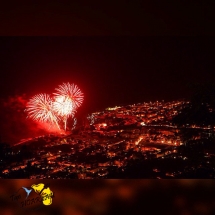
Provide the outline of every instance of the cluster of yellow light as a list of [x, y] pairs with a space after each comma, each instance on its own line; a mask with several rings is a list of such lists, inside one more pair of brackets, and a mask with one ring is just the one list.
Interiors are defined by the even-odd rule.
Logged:
[[114, 106], [116, 107], [111, 107], [113, 108], [109, 107], [108, 106], [107, 110], [115, 110], [122, 107], [118, 106]]
[[139, 137], [137, 141], [136, 140], [135, 145], [138, 145], [143, 138], [141, 137]]

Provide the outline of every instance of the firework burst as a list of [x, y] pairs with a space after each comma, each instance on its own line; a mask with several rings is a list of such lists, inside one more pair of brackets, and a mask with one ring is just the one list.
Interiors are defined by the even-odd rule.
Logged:
[[75, 109], [81, 106], [84, 97], [83, 94], [79, 88], [74, 84], [67, 83], [63, 83], [63, 84], [58, 86], [58, 88], [56, 88], [56, 93], [54, 93], [56, 100], [59, 97], [64, 96], [68, 99], [70, 99], [73, 104], [73, 105]]
[[76, 111], [74, 107], [73, 102], [68, 98], [64, 96], [58, 96], [53, 103], [53, 108], [56, 113], [60, 116], [64, 117], [65, 116], [71, 116], [72, 114], [72, 118], [73, 117]]
[[72, 116], [73, 118], [77, 108], [81, 106], [84, 97], [83, 94], [79, 88], [74, 84], [67, 83], [63, 83], [63, 84], [58, 86], [58, 88], [56, 88], [56, 92], [54, 93], [55, 97], [54, 95], [55, 102], [54, 103], [54, 109], [59, 115], [63, 117], [64, 123], [64, 129], [66, 130], [67, 125], [67, 121], [68, 117]]
[[66, 131], [67, 123], [68, 116], [69, 118], [70, 116], [74, 117], [76, 110], [74, 107], [74, 104], [70, 98], [63, 96], [57, 96], [55, 99], [54, 103], [53, 101], [53, 108], [56, 113], [61, 117], [62, 117], [62, 118], [64, 122], [64, 128]]
[[28, 113], [28, 117], [36, 121], [47, 122], [55, 123], [58, 127], [60, 129], [57, 120], [58, 122], [58, 118], [56, 115], [53, 110], [53, 103], [51, 97], [47, 94], [37, 94], [29, 100], [28, 104], [27, 102], [26, 110]]
[[40, 122], [44, 122], [51, 123], [50, 125], [54, 123], [56, 124], [60, 131], [59, 123], [58, 125], [58, 121], [64, 122], [64, 128], [66, 131], [67, 127], [67, 119], [70, 117], [74, 118], [74, 116], [78, 107], [82, 104], [84, 95], [76, 85], [67, 83], [63, 83], [62, 85], [59, 85], [54, 94], [53, 98], [51, 97], [47, 94], [38, 94], [31, 98], [27, 104], [26, 109], [29, 118], [31, 118], [36, 121]]

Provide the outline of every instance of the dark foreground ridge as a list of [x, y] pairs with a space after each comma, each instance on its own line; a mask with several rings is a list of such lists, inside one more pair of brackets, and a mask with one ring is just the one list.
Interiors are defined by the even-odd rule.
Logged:
[[168, 178], [215, 178], [215, 143], [214, 126], [206, 123], [188, 123], [182, 120], [181, 114], [191, 105], [186, 101], [181, 101], [165, 102], [160, 102], [141, 103], [132, 105], [108, 108], [101, 112], [93, 113], [87, 117], [82, 126], [73, 130], [69, 135], [49, 135], [23, 140], [19, 143], [11, 147], [6, 144], [1, 143], [0, 178], [59, 179], [70, 179], [74, 178], [85, 179], [108, 178], [153, 178], [157, 179]]

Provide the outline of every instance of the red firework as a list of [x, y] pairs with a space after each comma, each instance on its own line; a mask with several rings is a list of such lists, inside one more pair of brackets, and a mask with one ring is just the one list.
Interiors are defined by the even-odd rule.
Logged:
[[63, 117], [67, 116], [71, 116], [72, 114], [72, 118], [73, 117], [76, 111], [74, 107], [73, 102], [68, 98], [64, 96], [60, 96], [56, 97], [54, 102], [53, 103], [53, 108], [56, 113], [60, 116]]
[[58, 121], [58, 117], [56, 115], [53, 110], [53, 103], [51, 97], [47, 94], [37, 94], [30, 99], [26, 106], [26, 110], [28, 113], [28, 117], [31, 118], [36, 121], [47, 122], [49, 122], [56, 123], [59, 129], [59, 126], [57, 122]]
[[31, 98], [27, 104], [26, 110], [28, 113], [28, 117], [31, 118], [36, 121], [56, 123], [56, 124], [60, 130], [60, 128], [58, 122], [58, 121], [63, 120], [65, 129], [66, 131], [67, 125], [67, 119], [72, 116], [73, 118], [74, 116], [77, 108], [82, 104], [83, 100], [83, 94], [77, 86], [73, 84], [72, 85], [68, 83], [64, 83], [57, 88], [56, 89], [56, 93], [53, 94], [55, 95], [53, 99], [47, 94], [38, 94]]
[[54, 103], [53, 101], [53, 108], [56, 113], [61, 117], [62, 117], [62, 118], [64, 122], [64, 129], [66, 130], [67, 125], [67, 121], [68, 117], [72, 116], [73, 117], [74, 117], [76, 110], [74, 107], [72, 100], [70, 98], [63, 96], [57, 96], [55, 99]]
[[66, 83], [61, 84], [63, 85], [59, 85], [58, 89], [57, 87], [56, 90], [58, 92], [54, 93], [55, 97], [55, 99], [59, 99], [57, 98], [60, 97], [64, 96], [66, 99], [71, 100], [72, 104], [73, 102], [73, 106], [76, 110], [76, 108], [80, 107], [83, 101], [84, 96], [80, 89], [74, 84]]

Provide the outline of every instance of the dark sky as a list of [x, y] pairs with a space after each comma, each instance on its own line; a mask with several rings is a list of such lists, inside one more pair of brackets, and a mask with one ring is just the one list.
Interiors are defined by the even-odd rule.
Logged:
[[207, 37], [123, 37], [116, 37], [0, 37], [0, 69], [1, 73], [0, 94], [2, 98], [10, 95], [26, 93], [29, 97], [37, 93], [41, 93], [45, 92], [49, 93], [53, 92], [54, 88], [63, 82], [69, 82], [77, 84], [85, 94], [85, 99], [83, 105], [83, 109], [89, 111], [113, 105], [126, 104], [131, 104], [137, 102], [159, 100], [163, 99], [168, 100], [188, 97], [187, 84], [215, 80], [214, 73], [214, 55], [215, 47], [213, 38]]
[[[186, 85], [191, 82], [201, 82], [215, 79], [213, 74], [214, 68], [214, 43], [212, 37], [215, 33], [214, 23], [215, 18], [213, 9], [215, 5], [214, 1], [167, 1], [147, 2], [140, 0], [127, 2], [93, 1], [83, 2], [62, 1], [56, 0], [48, 1], [42, 2], [38, 1], [16, 2], [4, 2], [0, 7], [0, 35], [5, 37], [0, 37], [0, 69], [1, 73], [0, 96], [5, 97], [12, 94], [25, 92], [30, 96], [42, 92], [52, 92], [55, 87], [64, 81], [74, 82], [83, 90], [85, 97], [83, 108], [91, 110], [117, 104], [153, 100], [182, 98], [188, 96]], [[37, 37], [21, 37], [23, 36], [39, 36]]]
[[0, 35], [29, 36], [47, 36], [52, 35], [63, 36], [67, 35], [72, 36], [76, 35], [80, 36], [85, 35], [147, 35], [149, 36], [154, 35], [193, 35], [214, 35], [215, 31], [214, 24], [215, 18], [214, 13], [215, 1], [189, 0], [179, 0], [145, 1], [141, 0], [129, 1], [75, 1], [50, 0], [42, 1], [3, 1], [0, 6]]

